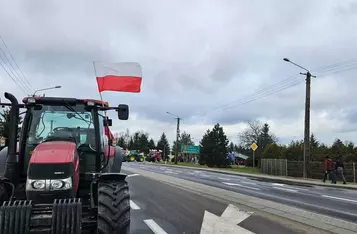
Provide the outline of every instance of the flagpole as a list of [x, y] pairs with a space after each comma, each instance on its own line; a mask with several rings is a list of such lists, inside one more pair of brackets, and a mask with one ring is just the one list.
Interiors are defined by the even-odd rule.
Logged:
[[[100, 91], [99, 90], [100, 89], [98, 89], [100, 97], [100, 98], [102, 102], [102, 106], [104, 107], [104, 103], [102, 95]], [[93, 66], [95, 74], [95, 77], [97, 77], [97, 73], [95, 65], [95, 63], [93, 60]], [[106, 117], [106, 111], [104, 111], [105, 115]]]

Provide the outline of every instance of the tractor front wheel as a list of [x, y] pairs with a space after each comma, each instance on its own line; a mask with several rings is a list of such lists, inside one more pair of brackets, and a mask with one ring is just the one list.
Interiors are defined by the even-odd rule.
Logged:
[[130, 201], [129, 188], [127, 182], [124, 180], [120, 181], [107, 181], [99, 182], [98, 189], [98, 221], [97, 225], [98, 233], [103, 234], [130, 234]]

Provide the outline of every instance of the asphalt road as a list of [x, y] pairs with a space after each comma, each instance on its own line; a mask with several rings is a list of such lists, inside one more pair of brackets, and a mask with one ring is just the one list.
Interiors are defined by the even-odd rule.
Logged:
[[[126, 180], [129, 182], [131, 198], [131, 234], [138, 234], [150, 233], [161, 234], [199, 234], [205, 210], [206, 210], [218, 216], [220, 216], [229, 204], [227, 204], [215, 201], [180, 189], [169, 185], [163, 184], [154, 180], [139, 175], [130, 177]], [[283, 234], [287, 233], [296, 234], [300, 232], [277, 222], [273, 219], [268, 219], [257, 214], [254, 214], [238, 225], [257, 234]], [[133, 173], [123, 170], [124, 173], [133, 175]]]
[[[168, 167], [169, 166], [138, 163], [124, 163], [123, 168], [137, 168], [191, 181], [216, 187], [225, 189], [239, 193], [265, 199], [319, 213], [353, 222], [357, 222], [357, 190], [341, 189], [332, 188], [317, 186], [298, 186], [261, 181], [244, 177], [204, 171], [192, 169]], [[143, 178], [139, 176], [131, 179], [133, 195], [134, 200], [139, 194], [146, 194], [140, 197], [143, 201], [138, 201], [141, 206], [150, 208], [149, 210], [156, 215], [163, 213], [168, 214], [160, 217], [166, 217], [171, 220], [167, 223], [163, 222], [169, 228], [177, 228], [173, 231], [167, 233], [199, 233], [197, 225], [202, 218], [205, 209], [215, 214], [220, 215], [227, 205], [210, 201], [205, 198], [197, 198], [197, 195], [191, 195], [178, 189], [161, 184], [157, 182]], [[244, 225], [250, 225], [249, 221], [255, 217], [251, 217], [245, 221]], [[279, 231], [283, 227], [277, 227], [277, 231], [272, 233], [288, 233]], [[255, 221], [251, 224], [253, 228], [260, 228], [253, 224], [258, 222]], [[268, 233], [257, 230], [257, 233]], [[168, 225], [168, 223], [174, 223], [174, 226]], [[179, 228], [188, 228], [186, 231]], [[171, 207], [176, 203], [173, 209], [167, 207]], [[265, 222], [260, 219], [259, 222]]]
[[[246, 178], [201, 171], [145, 164], [137, 163], [125, 163], [123, 166], [123, 172], [131, 175], [127, 180], [130, 186], [131, 200], [131, 233], [136, 234], [148, 233], [163, 234], [199, 234], [200, 232], [205, 210], [214, 214], [220, 217], [229, 204], [208, 198], [171, 185], [165, 184], [155, 180], [130, 172], [130, 168], [138, 168], [184, 179], [211, 185], [236, 191], [242, 193], [254, 191], [262, 194], [267, 193], [268, 195], [278, 197], [284, 194], [283, 198], [290, 197], [286, 194], [291, 194], [290, 199], [298, 199], [300, 192], [291, 192], [301, 188], [255, 181]], [[299, 223], [291, 221], [284, 220], [280, 217], [262, 215], [258, 213], [254, 213], [238, 225], [254, 233], [259, 234], [311, 233], [311, 230]], [[353, 191], [343, 191], [345, 196], [353, 197]], [[321, 191], [322, 188], [314, 188], [314, 192]], [[350, 211], [356, 208], [357, 203], [353, 205]], [[306, 188], [303, 193], [305, 193], [312, 188]], [[337, 201], [337, 203], [347, 203], [343, 201]], [[333, 190], [336, 194], [339, 191]], [[292, 189], [290, 190], [281, 190], [283, 189]], [[322, 198], [323, 201], [328, 198]]]

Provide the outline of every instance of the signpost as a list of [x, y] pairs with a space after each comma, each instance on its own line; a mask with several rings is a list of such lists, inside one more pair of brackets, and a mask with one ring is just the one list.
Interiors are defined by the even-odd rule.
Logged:
[[190, 145], [181, 145], [181, 151], [182, 153], [195, 154], [199, 154], [200, 152], [200, 146]]
[[258, 147], [259, 146], [255, 143], [252, 143], [251, 148], [253, 151], [253, 169], [255, 166], [255, 152]]

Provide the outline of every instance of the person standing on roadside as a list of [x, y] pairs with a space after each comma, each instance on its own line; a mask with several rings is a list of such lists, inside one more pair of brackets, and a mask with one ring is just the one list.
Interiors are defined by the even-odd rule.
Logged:
[[341, 179], [342, 177], [343, 183], [344, 184], [346, 184], [346, 181], [344, 175], [344, 165], [341, 155], [336, 163], [335, 167], [336, 173]]
[[325, 182], [327, 178], [328, 175], [331, 180], [332, 182], [332, 174], [331, 174], [333, 166], [332, 159], [328, 156], [326, 156], [325, 159], [325, 170], [323, 182], [325, 183]]

